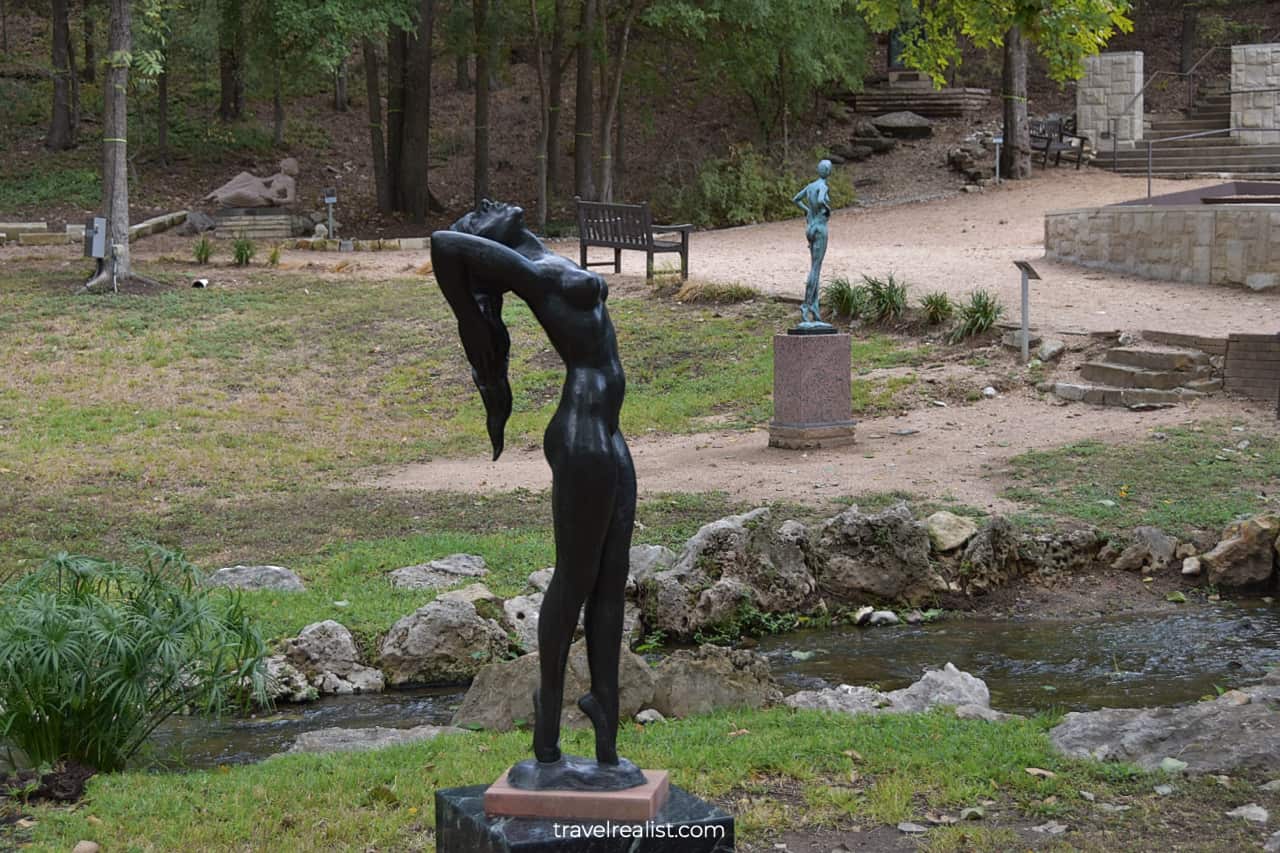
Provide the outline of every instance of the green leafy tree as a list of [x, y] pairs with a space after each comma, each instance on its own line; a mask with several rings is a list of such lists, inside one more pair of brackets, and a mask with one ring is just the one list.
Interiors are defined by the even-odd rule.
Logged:
[[867, 31], [853, 0], [711, 0], [702, 3], [687, 0], [657, 0], [644, 12], [643, 21], [698, 44], [702, 69], [717, 78], [729, 81], [750, 103], [767, 143], [781, 130], [785, 150], [789, 144], [789, 117], [811, 101], [814, 92], [833, 85], [849, 89], [859, 89], [865, 68]]
[[1098, 53], [1116, 31], [1129, 32], [1133, 25], [1126, 16], [1129, 0], [943, 0], [855, 0], [873, 30], [885, 32], [901, 27], [906, 33], [902, 59], [909, 66], [928, 73], [938, 87], [944, 85], [947, 69], [960, 63], [963, 38], [982, 48], [999, 46], [1005, 50], [1002, 90], [1005, 129], [1001, 171], [1010, 178], [1027, 177], [1031, 170], [1031, 153], [1027, 122], [1026, 60], [1028, 43], [1032, 44], [1046, 61], [1050, 77], [1061, 83], [1081, 76], [1084, 58]]

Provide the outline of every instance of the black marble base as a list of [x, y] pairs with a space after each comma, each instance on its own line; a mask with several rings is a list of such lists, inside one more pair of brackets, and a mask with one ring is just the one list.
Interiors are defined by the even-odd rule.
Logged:
[[667, 804], [654, 820], [643, 824], [569, 821], [559, 822], [543, 819], [489, 817], [484, 813], [483, 798], [487, 785], [437, 790], [436, 795], [436, 848], [438, 853], [728, 853], [735, 850], [733, 816], [673, 785]]
[[787, 335], [822, 335], [837, 334], [837, 329], [833, 326], [824, 322], [818, 321], [816, 322], [811, 321], [803, 322], [787, 331]]

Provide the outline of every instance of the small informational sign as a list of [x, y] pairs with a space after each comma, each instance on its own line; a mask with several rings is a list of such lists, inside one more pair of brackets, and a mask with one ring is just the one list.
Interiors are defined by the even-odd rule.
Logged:
[[102, 217], [94, 217], [86, 220], [84, 235], [84, 257], [102, 259], [106, 257], [106, 244], [107, 220]]
[[324, 203], [328, 205], [333, 205], [337, 203], [337, 192], [336, 188], [327, 188], [323, 191], [324, 195]]

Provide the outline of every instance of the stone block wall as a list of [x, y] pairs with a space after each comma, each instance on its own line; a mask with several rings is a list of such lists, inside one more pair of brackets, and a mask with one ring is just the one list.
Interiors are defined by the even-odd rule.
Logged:
[[1255, 399], [1276, 400], [1280, 384], [1280, 336], [1271, 335], [1230, 334], [1227, 344], [1225, 389], [1231, 392]]
[[[1280, 144], [1280, 50], [1280, 44], [1257, 44], [1253, 45], [1237, 45], [1232, 48], [1231, 96], [1231, 126], [1238, 129], [1233, 134], [1242, 144]], [[1248, 91], [1268, 89], [1273, 91]]]
[[1127, 205], [1048, 213], [1045, 222], [1046, 258], [1168, 281], [1238, 285], [1260, 290], [1280, 286], [1280, 240], [1269, 239], [1271, 233], [1280, 233], [1280, 207], [1273, 205], [1245, 205], [1131, 206]]
[[[1104, 52], [1085, 60], [1085, 75], [1077, 82], [1077, 132], [1089, 138], [1095, 150], [1111, 148], [1113, 143], [1121, 148], [1132, 147], [1135, 142], [1143, 138], [1143, 122], [1144, 100], [1140, 93], [1144, 84], [1143, 52]], [[1116, 119], [1115, 140], [1103, 137], [1110, 131], [1110, 119]]]

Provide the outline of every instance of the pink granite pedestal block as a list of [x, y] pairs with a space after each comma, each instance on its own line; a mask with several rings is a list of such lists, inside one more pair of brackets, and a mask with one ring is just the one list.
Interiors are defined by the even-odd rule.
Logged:
[[530, 790], [515, 788], [508, 781], [507, 771], [484, 792], [484, 810], [487, 815], [546, 819], [639, 822], [652, 820], [666, 804], [670, 791], [668, 771], [659, 770], [643, 770], [646, 781], [644, 785], [619, 791], [595, 792], [560, 790]]
[[853, 443], [856, 423], [851, 417], [851, 337], [847, 334], [798, 335], [780, 334], [774, 336], [774, 417], [769, 426], [771, 447], [790, 449], [808, 449]]

